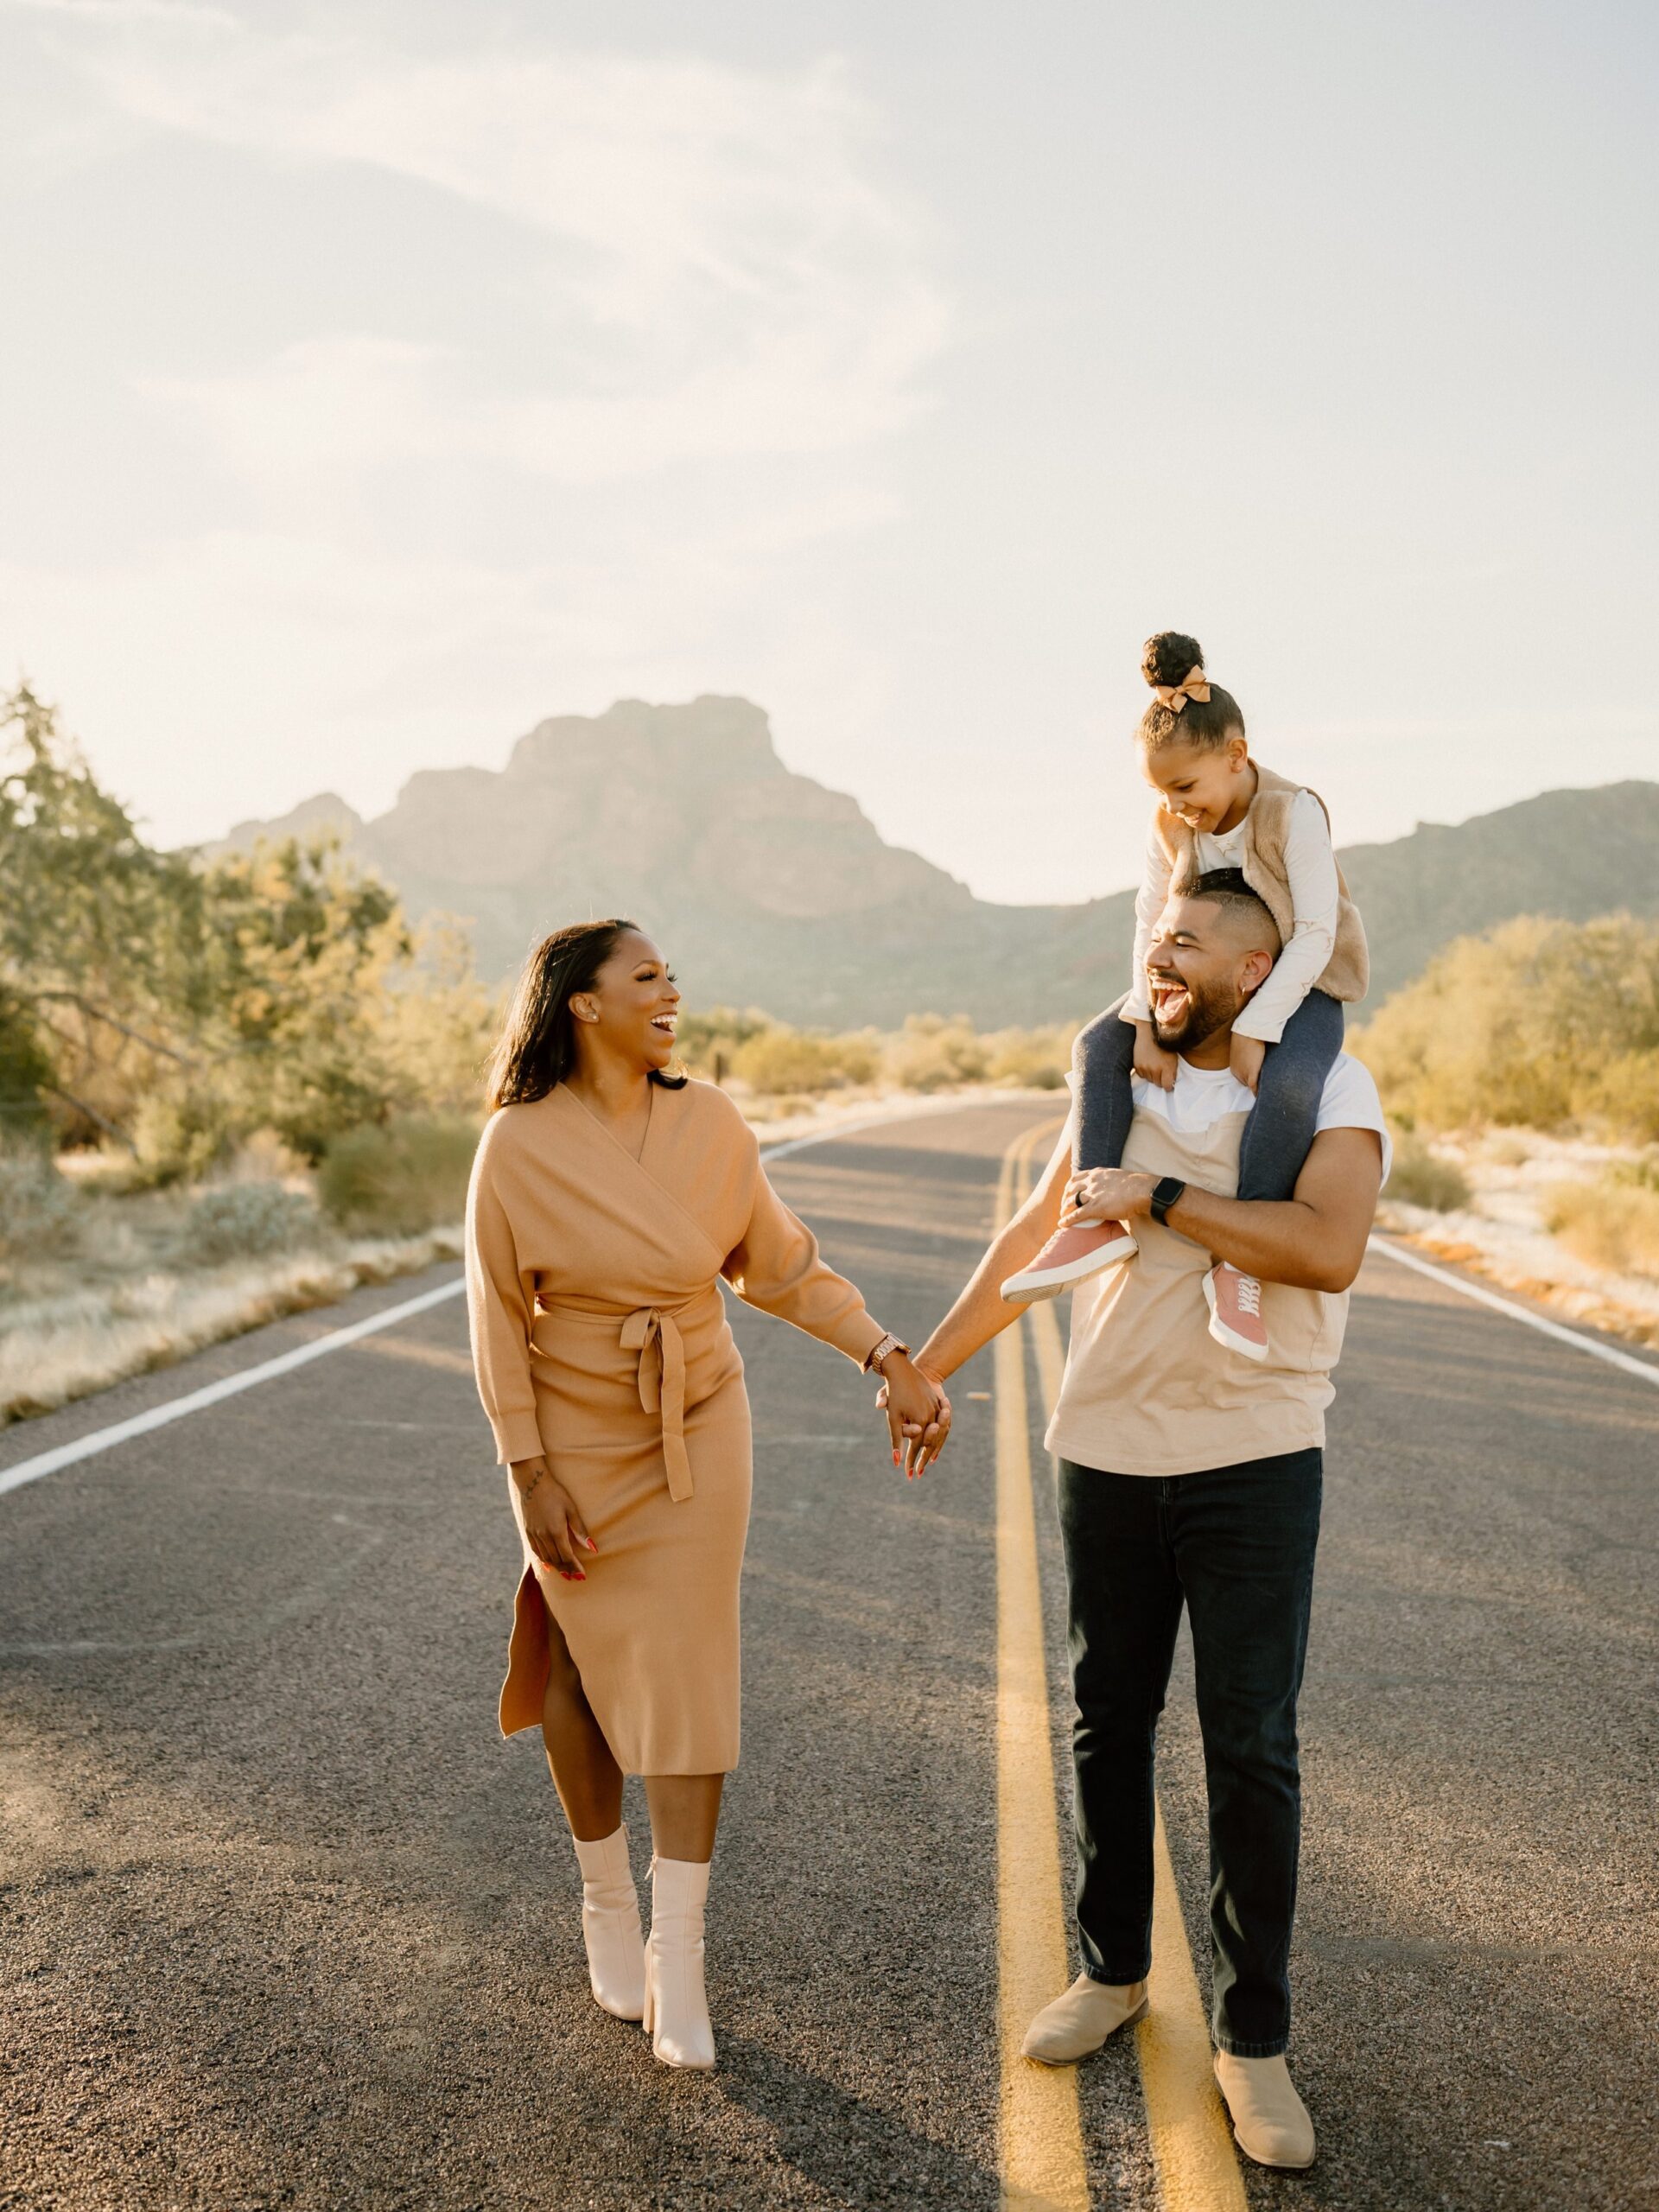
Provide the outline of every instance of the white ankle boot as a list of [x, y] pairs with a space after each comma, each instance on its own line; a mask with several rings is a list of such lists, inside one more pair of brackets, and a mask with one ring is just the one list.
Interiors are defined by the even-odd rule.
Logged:
[[705, 1995], [703, 1917], [709, 1874], [709, 1865], [658, 1859], [652, 1861], [652, 1916], [646, 1962], [644, 2024], [652, 2035], [655, 2056], [668, 2065], [707, 2070], [715, 2065], [715, 2047]]
[[640, 2020], [645, 2010], [645, 1974], [643, 1939], [637, 1893], [630, 1863], [626, 1827], [620, 1826], [609, 1837], [595, 1840], [573, 1840], [583, 1880], [582, 1923], [593, 1995], [602, 2008], [621, 2019]]

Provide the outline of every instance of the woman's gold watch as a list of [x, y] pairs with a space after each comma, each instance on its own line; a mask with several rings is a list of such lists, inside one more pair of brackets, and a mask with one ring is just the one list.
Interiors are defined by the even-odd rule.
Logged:
[[908, 1355], [912, 1348], [890, 1332], [882, 1336], [867, 1357], [863, 1363], [863, 1371], [868, 1373], [879, 1367], [882, 1361], [895, 1351]]

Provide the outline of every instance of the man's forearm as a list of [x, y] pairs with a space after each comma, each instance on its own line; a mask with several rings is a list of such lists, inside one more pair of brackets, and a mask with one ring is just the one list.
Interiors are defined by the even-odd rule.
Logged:
[[1356, 1270], [1344, 1250], [1333, 1249], [1330, 1229], [1316, 1209], [1295, 1199], [1281, 1202], [1225, 1198], [1189, 1185], [1179, 1200], [1166, 1212], [1167, 1225], [1240, 1270], [1283, 1285], [1326, 1292], [1346, 1289]]
[[1000, 1284], [1033, 1259], [1049, 1233], [1033, 1206], [1021, 1211], [994, 1240], [963, 1290], [914, 1358], [917, 1366], [942, 1380], [956, 1371], [1003, 1329], [1018, 1319], [1020, 1308], [1001, 1299]]

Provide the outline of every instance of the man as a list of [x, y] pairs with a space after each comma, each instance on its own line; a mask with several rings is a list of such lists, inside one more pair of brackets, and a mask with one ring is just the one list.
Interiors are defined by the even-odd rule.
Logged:
[[[1153, 1902], [1154, 1743], [1184, 1602], [1191, 1618], [1210, 1804], [1215, 2070], [1242, 2148], [1265, 2165], [1306, 2167], [1315, 2153], [1313, 2125], [1287, 2073], [1288, 1962], [1300, 1827], [1295, 1707], [1303, 1668], [1321, 1491], [1324, 1424], [1351, 1283], [1360, 1267], [1389, 1151], [1374, 1083], [1359, 1064], [1340, 1057], [1326, 1084], [1315, 1140], [1289, 1202], [1236, 1200], [1239, 1135], [1253, 1100], [1228, 1069], [1232, 1023], [1270, 970], [1281, 944], [1271, 915], [1236, 870], [1205, 876], [1167, 906], [1147, 963], [1156, 1036], [1181, 1062], [1171, 1092], [1136, 1079], [1134, 1123], [1122, 1167], [1072, 1174], [1073, 1115], [1038, 1190], [999, 1236], [916, 1363], [940, 1382], [1014, 1317], [998, 1287], [1040, 1250], [1062, 1217], [1131, 1221], [1139, 1252], [1077, 1287], [1065, 1380], [1046, 1441], [1058, 1458], [1074, 1689], [1077, 1920], [1084, 1972], [1032, 2022], [1026, 2055], [1046, 2063], [1076, 2063], [1146, 2010]], [[1217, 1258], [1262, 1279], [1273, 1355], [1258, 1365], [1211, 1337], [1202, 1279]]]

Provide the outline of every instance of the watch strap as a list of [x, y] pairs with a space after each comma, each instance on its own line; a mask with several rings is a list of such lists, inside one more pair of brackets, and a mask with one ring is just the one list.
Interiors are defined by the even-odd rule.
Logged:
[[1156, 1183], [1151, 1194], [1150, 1211], [1154, 1219], [1161, 1225], [1166, 1224], [1168, 1211], [1183, 1196], [1187, 1186], [1184, 1179], [1173, 1176], [1165, 1176]]
[[883, 1335], [867, 1356], [863, 1363], [863, 1371], [869, 1372], [875, 1369], [880, 1362], [894, 1352], [909, 1353], [911, 1347], [902, 1342], [893, 1334], [889, 1332]]

